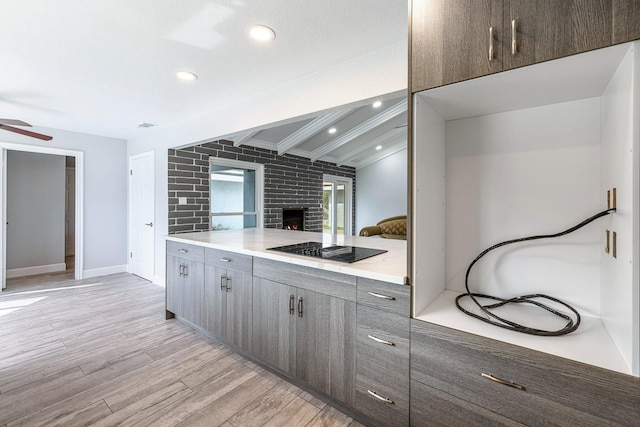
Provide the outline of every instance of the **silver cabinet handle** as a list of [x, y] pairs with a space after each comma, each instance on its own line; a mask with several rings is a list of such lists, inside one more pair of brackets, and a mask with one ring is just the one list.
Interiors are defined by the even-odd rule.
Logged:
[[153, 222], [149, 222], [151, 223], [145, 223], [145, 226], [153, 227]]
[[370, 390], [367, 390], [368, 393], [377, 399], [382, 401], [388, 404], [393, 404], [395, 403], [391, 400], [387, 398], [383, 397], [379, 395], [374, 391]]
[[511, 45], [511, 53], [512, 55], [516, 55], [517, 51], [516, 28], [516, 21], [514, 18], [511, 22], [511, 36], [512, 40]]
[[368, 294], [375, 297], [384, 299], [389, 300], [395, 300], [396, 298], [394, 297], [385, 295], [372, 292], [368, 292]]
[[180, 277], [184, 277], [184, 264], [180, 264], [179, 267], [179, 275]]
[[492, 62], [493, 60], [494, 55], [493, 36], [493, 27], [490, 27], [489, 30], [489, 62]]
[[369, 338], [379, 343], [380, 343], [391, 346], [395, 346], [395, 344], [393, 342], [378, 338], [372, 335], [368, 335], [368, 339]]
[[229, 292], [231, 289], [232, 277], [227, 276], [226, 291], [227, 292]]
[[181, 249], [183, 248], [177, 250], [179, 251], [177, 252], [182, 253], [187, 253], [190, 251], [186, 249]]
[[226, 290], [228, 277], [225, 275], [221, 275], [220, 278], [220, 287], [221, 291], [225, 291]]
[[497, 383], [511, 387], [521, 390], [525, 390], [527, 389], [523, 386], [518, 384], [511, 381], [505, 380], [494, 376], [490, 374], [482, 373], [481, 376]]
[[289, 314], [292, 315], [293, 315], [295, 311], [294, 304], [295, 299], [295, 295], [291, 294], [289, 300]]
[[298, 302], [298, 317], [302, 318], [303, 316], [303, 298], [301, 297], [299, 297]]
[[227, 258], [219, 258], [219, 261], [224, 262], [231, 262], [231, 260]]
[[188, 277], [188, 266], [186, 263], [184, 266], [183, 272], [184, 270], [184, 276], [182, 277]]

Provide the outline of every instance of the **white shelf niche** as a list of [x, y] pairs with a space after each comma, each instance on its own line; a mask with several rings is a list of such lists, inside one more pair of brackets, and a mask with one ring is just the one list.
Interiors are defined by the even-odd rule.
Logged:
[[[638, 254], [639, 209], [638, 158], [640, 142], [640, 44], [636, 42], [607, 48], [421, 92], [414, 95], [414, 209], [413, 316], [418, 319], [640, 377]], [[617, 212], [563, 238], [512, 245], [491, 252], [476, 265], [470, 276], [470, 291], [505, 297], [542, 293], [558, 298], [577, 308], [583, 319], [578, 331], [559, 337], [541, 337], [523, 334], [492, 326], [464, 314], [455, 307], [455, 296], [464, 292], [464, 277], [469, 263], [483, 250], [501, 241], [532, 235], [557, 233], [606, 208], [606, 190], [617, 188]], [[548, 318], [543, 311], [509, 307], [506, 312], [528, 326], [553, 328], [556, 321]], [[617, 259], [604, 252], [605, 229], [617, 232]]]

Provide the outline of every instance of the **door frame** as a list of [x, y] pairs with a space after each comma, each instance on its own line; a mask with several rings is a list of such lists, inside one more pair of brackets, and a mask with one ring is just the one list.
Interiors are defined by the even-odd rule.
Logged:
[[[131, 253], [132, 247], [131, 243], [134, 237], [132, 222], [132, 213], [133, 209], [132, 196], [132, 185], [131, 174], [133, 161], [145, 157], [150, 156], [152, 160], [153, 169], [153, 201], [152, 205], [153, 209], [153, 223], [157, 225], [157, 222], [155, 217], [156, 213], [155, 198], [156, 200], [155, 188], [156, 184], [155, 175], [155, 150], [149, 151], [129, 156], [128, 163], [128, 169], [131, 173], [128, 177], [128, 248], [127, 252]], [[155, 281], [155, 262], [156, 226], [153, 229], [153, 242], [152, 246], [153, 262], [153, 270], [152, 277], [147, 279], [153, 282]], [[128, 266], [127, 270], [131, 273], [131, 257], [129, 257], [127, 264]]]
[[352, 235], [353, 211], [353, 205], [352, 201], [353, 195], [353, 179], [348, 177], [338, 176], [326, 174], [323, 174], [323, 186], [325, 182], [332, 183], [331, 210], [332, 208], [331, 217], [333, 220], [331, 226], [333, 235], [337, 233], [337, 205], [336, 200], [337, 184], [341, 183], [345, 184], [345, 202], [344, 235], [348, 236]]
[[79, 280], [83, 279], [84, 264], [84, 153], [80, 151], [41, 146], [4, 142], [0, 142], [1, 157], [0, 186], [1, 191], [2, 207], [0, 210], [0, 239], [2, 247], [2, 253], [0, 257], [0, 291], [6, 287], [6, 242], [7, 202], [7, 151], [16, 151], [67, 156], [75, 158], [75, 163], [76, 167], [75, 174], [76, 183], [75, 194], [75, 213], [76, 217], [75, 232], [75, 262], [74, 279]]

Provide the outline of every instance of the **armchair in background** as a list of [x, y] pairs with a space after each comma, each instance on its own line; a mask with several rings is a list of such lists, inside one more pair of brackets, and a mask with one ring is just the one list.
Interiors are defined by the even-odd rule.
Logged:
[[400, 216], [396, 216], [384, 219], [380, 221], [374, 226], [368, 226], [361, 229], [358, 235], [365, 237], [378, 236], [383, 238], [398, 239], [406, 240], [406, 229], [407, 215], [402, 215]]

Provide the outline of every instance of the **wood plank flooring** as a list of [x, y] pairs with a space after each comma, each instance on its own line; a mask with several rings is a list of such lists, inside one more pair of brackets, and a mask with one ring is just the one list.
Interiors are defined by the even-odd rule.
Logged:
[[0, 297], [0, 427], [27, 426], [225, 426], [361, 426], [349, 417], [315, 397], [174, 319], [164, 320], [164, 288], [125, 273], [77, 281], [69, 272], [11, 279]]

